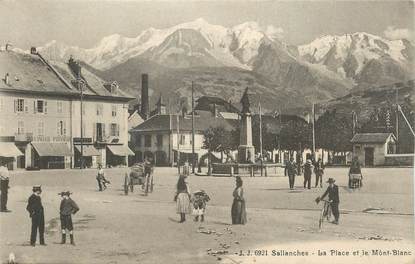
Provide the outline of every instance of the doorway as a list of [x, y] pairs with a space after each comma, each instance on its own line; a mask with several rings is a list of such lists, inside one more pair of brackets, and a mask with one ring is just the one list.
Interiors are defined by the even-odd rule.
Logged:
[[365, 148], [365, 166], [373, 166], [374, 164], [374, 148]]

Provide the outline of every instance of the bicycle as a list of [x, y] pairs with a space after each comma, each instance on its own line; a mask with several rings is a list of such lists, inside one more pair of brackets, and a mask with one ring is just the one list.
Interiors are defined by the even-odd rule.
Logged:
[[324, 219], [325, 219], [329, 222], [330, 219], [332, 214], [331, 205], [332, 202], [328, 200], [324, 199], [317, 198], [316, 201], [318, 204], [320, 201], [324, 201], [324, 204], [322, 209], [320, 213], [319, 224], [319, 230], [321, 230], [323, 225]]

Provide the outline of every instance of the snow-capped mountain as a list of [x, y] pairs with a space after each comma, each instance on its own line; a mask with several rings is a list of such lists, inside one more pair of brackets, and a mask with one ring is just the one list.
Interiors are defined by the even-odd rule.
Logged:
[[[400, 80], [411, 75], [413, 64], [413, 56], [414, 46], [407, 40], [389, 40], [367, 33], [359, 32], [352, 34], [348, 34], [340, 36], [325, 36], [317, 39], [308, 44], [299, 46], [298, 49], [300, 58], [314, 64], [318, 64], [324, 66], [329, 70], [335, 72], [344, 78], [352, 79], [358, 84], [366, 82], [371, 83], [376, 79], [379, 84], [386, 82], [387, 83]], [[372, 78], [372, 80], [367, 80], [367, 78]]]
[[[265, 38], [275, 39], [276, 37], [271, 34], [267, 35], [263, 29], [255, 22], [249, 22], [230, 28], [210, 24], [203, 19], [199, 18], [191, 22], [181, 24], [165, 29], [160, 29], [150, 28], [144, 31], [135, 38], [124, 37], [117, 34], [111, 35], [104, 38], [96, 45], [92, 48], [86, 49], [70, 46], [54, 41], [47, 43], [44, 47], [40, 47], [39, 51], [46, 57], [53, 60], [67, 60], [71, 55], [101, 70], [107, 69], [126, 61], [131, 58], [149, 52], [164, 43], [165, 49], [167, 49], [165, 41], [168, 37], [173, 38], [173, 34], [182, 34], [185, 29], [193, 30], [199, 33], [207, 44], [204, 48], [204, 52], [224, 65], [250, 69], [252, 62], [252, 58], [256, 56], [261, 42]], [[190, 39], [176, 39], [182, 41], [183, 45], [190, 46], [184, 42], [191, 40]]]

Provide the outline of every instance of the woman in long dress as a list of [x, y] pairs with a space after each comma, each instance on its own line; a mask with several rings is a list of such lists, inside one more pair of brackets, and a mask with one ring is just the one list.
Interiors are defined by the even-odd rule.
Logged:
[[242, 179], [238, 176], [236, 178], [236, 187], [233, 192], [233, 197], [234, 197], [231, 211], [232, 219], [232, 224], [246, 224], [247, 222], [246, 212], [245, 201], [242, 187], [243, 183]]
[[180, 213], [180, 223], [186, 222], [185, 221], [185, 216], [186, 214], [190, 214], [190, 189], [189, 184], [185, 181], [186, 177], [184, 175], [180, 175], [177, 184], [177, 190], [175, 198], [176, 204], [176, 210], [179, 215]]

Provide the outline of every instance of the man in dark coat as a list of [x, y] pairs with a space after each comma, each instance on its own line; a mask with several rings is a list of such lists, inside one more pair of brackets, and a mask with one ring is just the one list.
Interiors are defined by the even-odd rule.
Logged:
[[44, 218], [44, 208], [43, 208], [40, 195], [42, 191], [40, 186], [34, 186], [33, 189], [33, 194], [29, 197], [28, 202], [28, 204], [26, 208], [29, 213], [30, 216], [32, 221], [31, 232], [30, 245], [35, 246], [37, 234], [37, 231], [39, 231], [39, 235], [40, 245], [46, 245], [44, 239], [44, 231], [45, 227]]
[[334, 224], [338, 224], [339, 218], [339, 196], [338, 187], [335, 183], [335, 181], [333, 178], [329, 178], [327, 182], [329, 185], [327, 189], [323, 195], [319, 198], [318, 197], [318, 201], [323, 199], [328, 195], [329, 200], [331, 203], [332, 212], [335, 218]]
[[70, 193], [71, 192], [67, 191], [65, 192], [61, 192], [60, 194], [62, 198], [62, 200], [60, 206], [60, 217], [61, 223], [62, 237], [61, 244], [65, 244], [66, 242], [66, 230], [68, 230], [70, 235], [70, 244], [75, 245], [74, 241], [73, 230], [73, 226], [72, 219], [71, 215], [76, 213], [79, 209], [78, 205], [70, 198]]
[[294, 159], [292, 156], [288, 162], [287, 162], [285, 167], [284, 174], [286, 176], [288, 176], [289, 180], [289, 186], [291, 190], [294, 188], [295, 176], [297, 173], [297, 166], [294, 161]]
[[310, 159], [308, 159], [304, 165], [304, 188], [308, 188], [309, 190], [311, 187], [312, 166], [312, 163]]
[[7, 167], [5, 163], [3, 162], [4, 163], [0, 164], [0, 189], [1, 195], [0, 204], [0, 211], [3, 212], [9, 212], [11, 211], [7, 209], [8, 194], [9, 184], [9, 172]]

